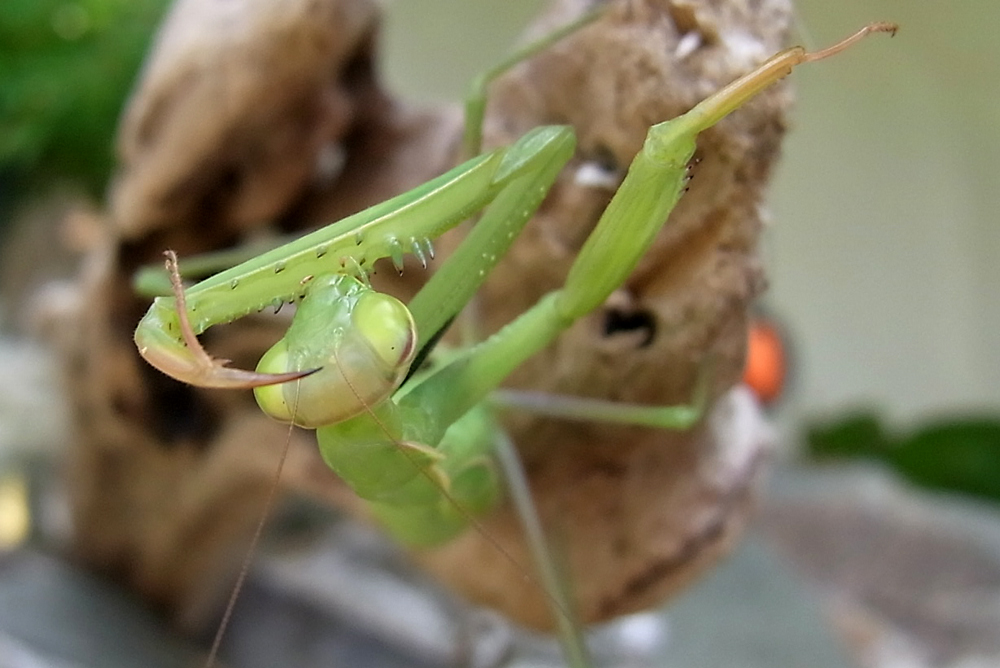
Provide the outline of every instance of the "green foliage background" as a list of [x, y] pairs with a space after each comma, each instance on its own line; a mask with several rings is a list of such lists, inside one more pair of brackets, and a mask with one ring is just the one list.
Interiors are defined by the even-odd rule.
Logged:
[[83, 185], [95, 196], [100, 196], [113, 167], [113, 135], [120, 110], [140, 66], [151, 35], [166, 5], [166, 0], [81, 0], [75, 3], [58, 0], [3, 0], [0, 4], [0, 197], [5, 205], [54, 180], [68, 179]]
[[928, 422], [912, 432], [901, 432], [886, 426], [875, 412], [858, 412], [838, 419], [814, 424], [808, 427], [805, 439], [809, 454], [818, 459], [858, 458], [879, 462], [891, 468], [910, 481], [926, 488], [960, 493], [996, 502], [1000, 500], [1000, 422], [991, 417], [952, 418]]

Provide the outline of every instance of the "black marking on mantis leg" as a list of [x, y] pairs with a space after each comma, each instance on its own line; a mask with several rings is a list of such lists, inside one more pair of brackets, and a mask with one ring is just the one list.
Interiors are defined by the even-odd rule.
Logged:
[[370, 287], [369, 271], [363, 265], [365, 261], [363, 257], [360, 261], [352, 255], [340, 257], [340, 267], [347, 273], [360, 281]]
[[434, 260], [434, 252], [431, 239], [427, 237], [417, 238], [419, 237], [410, 237], [410, 243], [411, 253], [416, 257], [421, 264], [422, 268], [426, 269], [428, 265], [428, 260]]
[[426, 343], [418, 351], [408, 372], [403, 381], [404, 385], [420, 370], [438, 344], [458, 316], [454, 316], [446, 321], [441, 328], [428, 337]]
[[389, 241], [389, 257], [394, 267], [400, 276], [402, 276], [404, 267], [403, 263], [404, 257], [404, 249], [402, 244], [397, 237], [392, 237]]

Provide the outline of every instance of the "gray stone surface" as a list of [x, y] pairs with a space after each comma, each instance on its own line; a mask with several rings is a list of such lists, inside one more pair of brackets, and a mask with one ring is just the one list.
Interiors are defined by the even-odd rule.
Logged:
[[842, 646], [833, 635], [822, 612], [821, 600], [816, 591], [790, 572], [765, 544], [755, 538], [746, 542], [731, 560], [675, 603], [669, 615], [673, 627], [672, 642], [666, 665], [688, 668], [767, 668], [805, 666], [813, 668], [845, 668], [852, 665]]
[[1000, 511], [994, 506], [946, 494], [922, 492], [897, 481], [890, 473], [868, 466], [846, 466], [834, 468], [785, 471], [777, 476], [761, 513], [760, 530], [797, 570], [823, 592], [837, 628], [849, 642], [859, 662], [867, 666], [1000, 666]]
[[25, 550], [9, 554], [0, 559], [0, 668], [169, 668], [197, 665], [199, 654], [193, 646], [170, 633], [153, 613], [106, 581], [73, 568], [64, 561], [37, 551]]

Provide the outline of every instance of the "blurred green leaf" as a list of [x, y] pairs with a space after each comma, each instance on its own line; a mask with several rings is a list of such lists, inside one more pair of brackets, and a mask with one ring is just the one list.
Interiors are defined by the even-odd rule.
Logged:
[[19, 191], [39, 186], [53, 179], [73, 179], [85, 185], [95, 196], [101, 194], [113, 167], [113, 136], [120, 110], [136, 76], [153, 31], [166, 6], [168, 0], [80, 0], [74, 3], [56, 0], [2, 0], [0, 8], [0, 176]]
[[1000, 501], [1000, 420], [991, 418], [959, 418], [931, 423], [908, 435], [895, 435], [886, 430], [875, 414], [861, 413], [821, 425], [812, 425], [807, 429], [806, 441], [809, 454], [817, 458], [866, 458], [883, 462], [912, 482], [927, 488], [951, 491]]
[[869, 413], [859, 413], [827, 424], [810, 426], [807, 431], [806, 442], [810, 454], [817, 457], [856, 457], [863, 456], [876, 457], [887, 447], [888, 439], [877, 416]]

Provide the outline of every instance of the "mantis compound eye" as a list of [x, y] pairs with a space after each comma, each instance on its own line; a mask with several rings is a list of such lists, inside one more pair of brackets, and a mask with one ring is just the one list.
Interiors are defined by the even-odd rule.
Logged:
[[414, 356], [416, 348], [416, 328], [412, 316], [406, 306], [394, 297], [376, 292], [369, 292], [360, 297], [351, 314], [351, 319], [360, 336], [364, 337], [374, 352], [390, 367], [408, 367]]
[[[276, 384], [254, 388], [254, 395], [258, 405], [265, 414], [278, 421], [287, 423], [292, 421], [291, 410], [284, 400], [284, 388], [282, 384]], [[268, 350], [258, 363], [257, 370], [266, 373], [288, 370], [288, 353], [286, 340], [283, 338]]]

